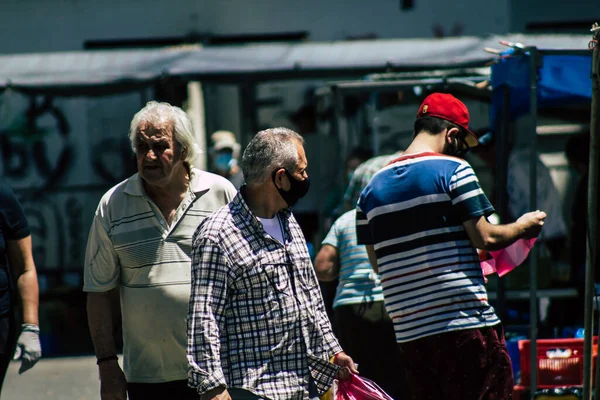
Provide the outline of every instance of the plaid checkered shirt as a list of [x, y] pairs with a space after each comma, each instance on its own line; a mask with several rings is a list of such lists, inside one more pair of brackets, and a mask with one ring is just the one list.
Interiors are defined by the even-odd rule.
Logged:
[[188, 336], [189, 384], [202, 393], [219, 386], [245, 389], [267, 399], [309, 399], [308, 388], [311, 375], [320, 394], [329, 388], [339, 368], [328, 360], [342, 350], [332, 331], [324, 306], [320, 290], [301, 229], [289, 210], [279, 211], [286, 244], [282, 244], [265, 232], [261, 223], [252, 213], [242, 196], [243, 188], [230, 204], [218, 210], [200, 225], [194, 236], [192, 255], [192, 286], [188, 319]]

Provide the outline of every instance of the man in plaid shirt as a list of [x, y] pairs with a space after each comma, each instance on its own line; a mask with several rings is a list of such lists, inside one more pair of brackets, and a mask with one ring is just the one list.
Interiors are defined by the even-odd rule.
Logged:
[[289, 129], [275, 128], [259, 132], [247, 146], [242, 159], [242, 170], [247, 182], [230, 204], [218, 210], [200, 225], [194, 236], [192, 255], [192, 288], [188, 319], [188, 335], [189, 385], [197, 388], [203, 399], [309, 399], [325, 392], [331, 385], [335, 377], [345, 379], [349, 372], [357, 373], [353, 360], [344, 353], [332, 332], [303, 234], [290, 209], [308, 190], [309, 181], [302, 137]]

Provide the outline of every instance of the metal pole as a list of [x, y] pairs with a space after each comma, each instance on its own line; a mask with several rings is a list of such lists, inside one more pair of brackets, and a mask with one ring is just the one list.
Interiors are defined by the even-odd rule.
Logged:
[[[337, 135], [339, 151], [337, 153], [339, 165], [341, 165], [348, 154], [349, 150], [348, 124], [347, 119], [345, 128], [341, 128], [341, 121], [344, 120], [344, 97], [337, 86], [333, 86], [333, 98], [334, 116], [333, 120], [335, 123], [333, 126]], [[341, 182], [345, 178], [343, 177], [344, 171], [341, 167], [338, 174]]]
[[380, 148], [379, 125], [379, 118], [377, 114], [377, 108], [376, 103], [377, 93], [375, 93], [370, 96], [367, 107], [369, 119], [369, 121], [371, 124], [371, 144], [374, 156], [380, 155]]
[[[501, 118], [497, 119], [499, 126], [497, 130], [499, 133], [494, 139], [496, 143], [496, 175], [497, 189], [495, 202], [496, 202], [501, 223], [506, 223], [509, 219], [508, 212], [507, 189], [508, 144], [511, 123], [510, 120], [510, 87], [506, 85], [502, 88], [503, 100], [503, 106]], [[505, 321], [507, 315], [506, 310], [506, 303], [505, 284], [503, 278], [497, 278], [497, 287], [496, 308], [501, 321]]]
[[[599, 112], [600, 104], [599, 64], [600, 60], [598, 40], [600, 36], [600, 31], [595, 23], [593, 30], [593, 38], [596, 42], [593, 50], [591, 71], [592, 87], [591, 115], [590, 126], [590, 151], [589, 158], [587, 220], [586, 253], [585, 298], [584, 343], [584, 380], [583, 385], [584, 399], [591, 399], [592, 350], [593, 328], [593, 306], [595, 287], [595, 271], [597, 256], [597, 211], [598, 189], [599, 146], [600, 124]], [[600, 399], [599, 372], [597, 367], [596, 376], [595, 398]]]
[[[529, 133], [530, 137], [530, 150], [531, 152], [529, 169], [530, 189], [530, 208], [533, 210], [537, 209], [537, 173], [536, 169], [537, 165], [537, 134], [536, 130], [537, 120], [537, 90], [538, 68], [538, 50], [534, 47], [529, 47], [524, 50], [529, 53], [530, 71], [530, 116], [532, 125]], [[529, 256], [530, 268], [530, 357], [530, 377], [531, 387], [530, 398], [533, 400], [537, 387], [537, 337], [538, 311], [537, 286], [537, 273], [538, 247], [533, 247]]]
[[242, 142], [242, 148], [245, 147], [256, 133], [258, 124], [257, 121], [256, 94], [256, 86], [251, 82], [244, 82], [238, 86], [239, 91], [240, 123], [240, 139]]

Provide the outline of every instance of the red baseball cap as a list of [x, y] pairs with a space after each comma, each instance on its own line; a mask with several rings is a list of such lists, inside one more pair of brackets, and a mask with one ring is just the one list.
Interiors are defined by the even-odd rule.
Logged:
[[463, 128], [463, 129], [470, 134], [465, 137], [466, 144], [470, 147], [474, 147], [479, 144], [477, 136], [469, 130], [469, 114], [466, 105], [458, 99], [450, 94], [440, 93], [434, 93], [425, 98], [418, 111], [417, 119], [425, 117], [434, 117], [443, 119], [453, 123]]

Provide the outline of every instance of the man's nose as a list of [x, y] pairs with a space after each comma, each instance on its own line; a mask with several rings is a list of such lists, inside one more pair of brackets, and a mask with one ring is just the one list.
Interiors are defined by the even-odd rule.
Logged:
[[146, 157], [144, 158], [151, 160], [155, 160], [157, 157], [156, 153], [150, 148], [146, 153]]

